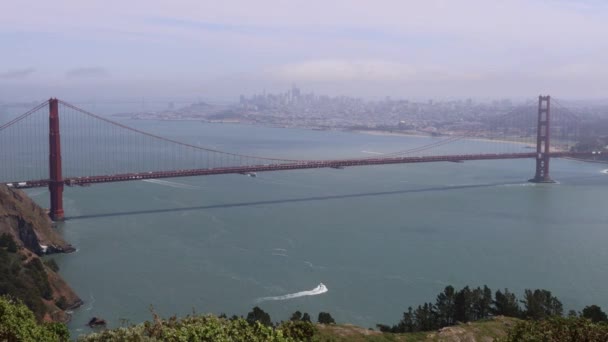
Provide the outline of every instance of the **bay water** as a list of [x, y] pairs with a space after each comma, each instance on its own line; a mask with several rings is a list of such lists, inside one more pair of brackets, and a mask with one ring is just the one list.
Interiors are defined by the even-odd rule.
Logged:
[[[608, 174], [603, 173], [607, 165], [553, 159], [552, 176], [558, 184], [534, 184], [526, 182], [534, 173], [534, 160], [510, 160], [396, 165], [258, 173], [256, 177], [229, 175], [138, 181], [66, 188], [64, 199], [67, 220], [57, 226], [65, 238], [79, 250], [72, 254], [51, 256], [59, 263], [61, 274], [86, 303], [74, 312], [69, 327], [74, 335], [87, 332], [86, 322], [94, 315], [108, 320], [111, 327], [151, 319], [150, 308], [163, 316], [205, 313], [245, 315], [256, 304], [269, 313], [274, 321], [285, 320], [296, 310], [310, 313], [314, 319], [320, 311], [330, 312], [337, 322], [373, 327], [376, 323], [395, 324], [408, 307], [431, 301], [447, 285], [458, 287], [487, 285], [494, 290], [508, 288], [520, 296], [526, 288], [548, 288], [564, 303], [565, 309], [581, 310], [586, 304], [608, 307]], [[342, 132], [185, 122], [129, 121], [141, 129], [160, 132], [227, 151], [296, 158], [367, 157], [426, 144], [433, 138], [370, 135]], [[48, 208], [48, 192], [42, 188], [26, 191], [40, 204]], [[314, 291], [322, 282], [328, 291]], [[492, 150], [496, 143], [482, 143]]]

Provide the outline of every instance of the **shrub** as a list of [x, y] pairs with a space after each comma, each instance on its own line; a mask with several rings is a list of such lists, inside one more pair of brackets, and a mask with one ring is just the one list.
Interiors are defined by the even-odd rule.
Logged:
[[165, 341], [169, 342], [190, 341], [200, 341], [204, 342], [227, 341], [270, 342], [294, 342], [297, 340], [285, 335], [281, 329], [275, 329], [265, 326], [259, 322], [251, 324], [242, 318], [234, 319], [224, 319], [209, 315], [205, 316], [190, 316], [180, 319], [174, 317], [164, 320], [155, 315], [153, 320], [134, 326], [108, 330], [80, 337], [77, 341], [86, 342], [136, 341]]
[[12, 253], [16, 253], [18, 249], [18, 247], [13, 238], [11, 234], [3, 233], [0, 237], [0, 247], [2, 247], [6, 248], [8, 252]]
[[329, 313], [325, 312], [320, 312], [318, 316], [318, 323], [325, 324], [330, 324], [335, 323], [335, 321]]
[[519, 322], [509, 331], [507, 336], [499, 341], [506, 342], [540, 342], [544, 341], [551, 342], [576, 342], [580, 341], [595, 342], [603, 342], [608, 341], [608, 324], [596, 324], [587, 319], [571, 317], [569, 318], [553, 317], [545, 320], [532, 320]]
[[50, 269], [55, 272], [57, 272], [59, 271], [59, 267], [55, 260], [53, 259], [48, 259], [44, 261], [44, 264]]
[[282, 330], [285, 337], [291, 338], [297, 341], [312, 341], [312, 339], [315, 334], [315, 328], [312, 323], [299, 320], [291, 320], [281, 324], [278, 329]]
[[69, 333], [65, 325], [58, 323], [54, 323], [38, 324], [34, 315], [26, 306], [19, 301], [0, 296], [0, 341], [30, 342], [49, 341], [69, 341]]

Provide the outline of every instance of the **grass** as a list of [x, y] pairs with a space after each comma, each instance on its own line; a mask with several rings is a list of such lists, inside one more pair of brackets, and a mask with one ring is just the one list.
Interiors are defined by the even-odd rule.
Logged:
[[324, 342], [344, 342], [348, 341], [359, 342], [378, 342], [401, 341], [405, 342], [432, 341], [450, 342], [463, 341], [468, 341], [472, 342], [477, 341], [493, 341], [500, 337], [506, 336], [508, 328], [514, 325], [518, 320], [513, 318], [501, 317], [497, 317], [491, 319], [453, 326], [442, 329], [438, 331], [395, 334], [369, 330], [355, 326], [349, 325], [317, 325], [318, 332], [315, 336], [317, 341]]

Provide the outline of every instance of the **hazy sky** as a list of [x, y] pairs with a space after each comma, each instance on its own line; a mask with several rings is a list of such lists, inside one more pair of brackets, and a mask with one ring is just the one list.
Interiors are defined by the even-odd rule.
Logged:
[[235, 99], [241, 94], [282, 90], [295, 83], [306, 91], [313, 90], [318, 93], [408, 98], [475, 97], [532, 97], [542, 92], [565, 98], [608, 98], [608, 1], [602, 0], [360, 0], [215, 0], [162, 1], [152, 0], [53, 0], [0, 0], [0, 100], [58, 96], [69, 99], [105, 99], [119, 97], [200, 97], [214, 99]]

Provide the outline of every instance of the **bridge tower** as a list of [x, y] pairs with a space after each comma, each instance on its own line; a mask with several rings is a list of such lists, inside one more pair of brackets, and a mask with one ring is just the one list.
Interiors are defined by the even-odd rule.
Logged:
[[529, 180], [530, 182], [541, 183], [554, 183], [549, 174], [550, 156], [550, 96], [543, 96], [539, 96], [538, 115], [537, 138], [536, 172], [534, 178]]
[[50, 208], [50, 216], [53, 221], [61, 221], [64, 219], [63, 198], [64, 182], [62, 176], [61, 144], [60, 134], [58, 100], [52, 97], [49, 101], [49, 174]]

